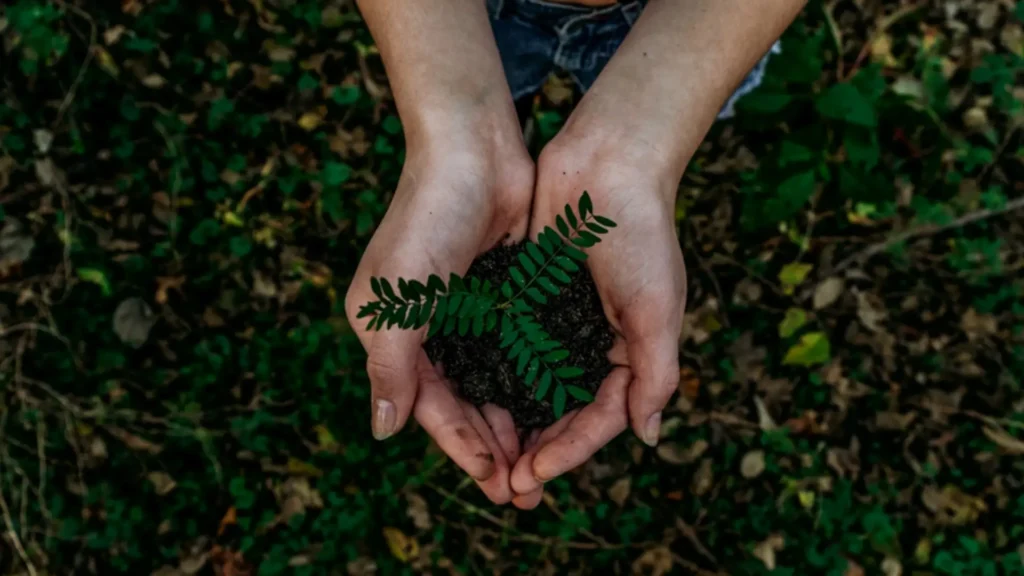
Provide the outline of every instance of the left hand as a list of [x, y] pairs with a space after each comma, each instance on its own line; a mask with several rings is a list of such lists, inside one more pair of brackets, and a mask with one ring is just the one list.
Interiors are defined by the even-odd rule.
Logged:
[[673, 215], [679, 177], [676, 169], [659, 170], [658, 162], [640, 145], [590, 128], [578, 137], [569, 125], [545, 149], [539, 159], [530, 235], [535, 238], [545, 225], [552, 225], [567, 203], [574, 206], [585, 190], [591, 195], [595, 212], [615, 220], [619, 226], [588, 251], [587, 265], [593, 277], [607, 317], [617, 336], [610, 360], [617, 366], [602, 384], [593, 403], [569, 413], [528, 443], [512, 471], [513, 504], [526, 510], [535, 507], [541, 499], [543, 483], [579, 466], [631, 424], [638, 437], [651, 447], [658, 443], [662, 410], [678, 386], [678, 344], [686, 298], [686, 273]]

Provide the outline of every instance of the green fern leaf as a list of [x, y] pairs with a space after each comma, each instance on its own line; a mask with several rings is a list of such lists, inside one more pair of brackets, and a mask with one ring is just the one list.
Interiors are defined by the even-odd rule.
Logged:
[[431, 318], [430, 325], [427, 335], [428, 339], [433, 337], [443, 328], [444, 324], [444, 320], [435, 315], [435, 316]]
[[367, 323], [366, 328], [367, 331], [372, 331], [376, 322], [382, 317], [378, 315], [371, 318], [369, 322]]
[[560, 419], [564, 413], [566, 401], [566, 392], [564, 387], [560, 384], [555, 389], [553, 400], [553, 409], [556, 419]]
[[543, 254], [537, 244], [530, 242], [526, 243], [526, 251], [529, 255], [536, 263], [539, 266], [544, 266], [545, 262], [545, 258]]
[[591, 402], [594, 400], [594, 396], [591, 393], [584, 389], [573, 385], [567, 385], [566, 389], [570, 395], [579, 400], [586, 402]]
[[477, 302], [477, 298], [471, 294], [466, 294], [459, 310], [458, 315], [460, 319], [468, 317], [473, 312], [476, 310]]
[[578, 202], [578, 211], [581, 219], [586, 219], [587, 214], [593, 212], [593, 207], [591, 199], [589, 195], [588, 191], [584, 191]]
[[548, 292], [553, 295], [558, 295], [559, 291], [558, 287], [553, 284], [550, 279], [544, 276], [537, 277], [537, 283]]
[[365, 317], [374, 315], [378, 311], [379, 307], [379, 302], [372, 302], [362, 306], [359, 311], [357, 315], [357, 320]]
[[480, 293], [483, 295], [490, 295], [491, 289], [491, 284], [490, 280], [485, 280], [481, 287]]
[[571, 278], [563, 271], [559, 268], [555, 266], [552, 266], [547, 269], [547, 271], [550, 275], [560, 282], [564, 284], [571, 284]]
[[581, 262], [587, 260], [587, 255], [580, 250], [569, 245], [565, 245], [563, 249], [570, 257], [576, 260]]
[[526, 290], [527, 295], [534, 299], [538, 303], [543, 305], [547, 303], [547, 298], [536, 288], [531, 287]]
[[399, 293], [404, 300], [414, 300], [418, 299], [418, 295], [414, 293], [409, 284], [405, 279], [399, 277], [398, 284]]
[[560, 215], [556, 217], [556, 223], [558, 230], [561, 234], [566, 239], [570, 238], [571, 232], [569, 227], [564, 219]]
[[512, 311], [522, 314], [529, 314], [533, 312], [532, 308], [522, 299], [516, 299], [511, 302], [511, 307]]
[[467, 317], [463, 317], [458, 319], [458, 332], [459, 336], [465, 336], [468, 334], [471, 324], [471, 318]]
[[509, 273], [512, 278], [520, 287], [524, 287], [526, 284], [525, 278], [520, 270], [517, 267], [513, 266], [509, 268]]
[[537, 270], [536, 266], [530, 258], [524, 253], [519, 253], [517, 257], [520, 263], [525, 270], [527, 274], [531, 276], [535, 275]]
[[430, 293], [424, 284], [414, 279], [409, 281], [409, 286], [410, 288], [416, 296], [417, 299], [422, 296], [426, 296], [430, 295]]
[[435, 297], [433, 293], [428, 293], [421, 309], [416, 325], [416, 329], [422, 328], [429, 320], [434, 307], [434, 303]]
[[531, 351], [528, 347], [523, 349], [519, 356], [516, 367], [516, 375], [522, 376], [531, 357]]
[[511, 330], [507, 332], [503, 332], [501, 337], [502, 339], [499, 345], [499, 349], [504, 349], [516, 342], [517, 334], [516, 330]]
[[586, 222], [585, 224], [588, 230], [596, 234], [605, 234], [609, 231], [607, 229], [595, 223], [591, 222]]
[[562, 256], [557, 256], [555, 259], [555, 263], [568, 273], [576, 273], [579, 269], [578, 265], [569, 258]]
[[520, 340], [515, 341], [515, 343], [507, 355], [507, 359], [511, 360], [515, 358], [521, 353], [524, 348], [526, 344], [525, 340], [520, 339]]
[[530, 363], [526, 373], [525, 380], [525, 384], [528, 386], [532, 386], [535, 381], [537, 376], [540, 363], [538, 358], [534, 358]]
[[449, 279], [448, 288], [449, 292], [466, 292], [466, 289], [463, 278], [454, 273], [451, 273]]
[[452, 333], [456, 327], [457, 319], [455, 315], [449, 315], [446, 320], [443, 330], [443, 334], [446, 336]]
[[485, 322], [485, 327], [486, 331], [492, 331], [496, 327], [498, 320], [498, 315], [496, 310], [491, 309], [487, 311]]
[[559, 378], [564, 378], [569, 379], [576, 378], [584, 374], [584, 371], [580, 368], [572, 366], [564, 366], [555, 369], [555, 375]]
[[384, 300], [384, 297], [381, 288], [379, 280], [377, 277], [371, 277], [371, 288], [373, 293], [377, 296], [379, 300]]
[[561, 343], [557, 341], [553, 340], [545, 340], [535, 344], [534, 349], [538, 352], [546, 352], [560, 348], [561, 348]]
[[437, 274], [432, 274], [428, 277], [427, 288], [430, 292], [437, 293], [442, 293], [446, 292], [446, 287], [443, 281]]
[[462, 292], [453, 292], [448, 297], [448, 307], [447, 316], [456, 316], [465, 294]]
[[442, 321], [446, 318], [448, 309], [449, 301], [449, 297], [441, 297], [438, 301], [434, 316]]
[[608, 228], [613, 228], [617, 227], [617, 223], [609, 218], [603, 216], [595, 215], [594, 217], [597, 222], [602, 225]]
[[482, 335], [484, 327], [484, 320], [483, 316], [475, 316], [472, 321], [472, 332], [475, 337], [479, 337]]
[[504, 281], [500, 289], [502, 295], [506, 298], [511, 298], [513, 293], [512, 288], [508, 281]]
[[421, 309], [421, 303], [415, 303], [411, 308], [406, 317], [401, 327], [404, 329], [411, 329], [416, 323], [418, 321]]
[[535, 399], [539, 401], [545, 397], [552, 383], [552, 376], [551, 372], [545, 369], [540, 376], [538, 386], [535, 395]]
[[557, 349], [548, 353], [543, 357], [543, 361], [550, 363], [554, 363], [559, 362], [567, 358], [570, 354], [567, 350], [563, 349]]
[[398, 303], [403, 303], [403, 301], [397, 297], [391, 285], [387, 279], [381, 278], [380, 281], [381, 287], [387, 299], [393, 302]]
[[571, 206], [567, 203], [565, 206], [565, 215], [569, 225], [571, 229], [575, 230], [578, 226], [578, 222], [576, 216], [572, 210]]

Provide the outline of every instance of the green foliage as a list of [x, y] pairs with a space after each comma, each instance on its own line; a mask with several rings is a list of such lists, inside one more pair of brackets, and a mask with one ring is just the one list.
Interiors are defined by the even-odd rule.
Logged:
[[518, 265], [509, 266], [507, 280], [498, 287], [474, 277], [462, 277], [452, 272], [446, 284], [438, 275], [430, 275], [425, 284], [417, 280], [397, 279], [398, 290], [385, 278], [371, 277], [371, 288], [377, 299], [360, 306], [357, 318], [369, 318], [367, 330], [380, 330], [384, 328], [419, 329], [430, 324], [427, 336], [457, 334], [478, 337], [500, 326], [500, 349], [508, 349], [507, 359], [516, 362], [516, 374], [523, 379], [525, 385], [534, 387], [536, 400], [543, 400], [554, 386], [552, 405], [556, 418], [562, 416], [568, 394], [579, 400], [590, 401], [594, 399], [586, 390], [565, 383], [584, 374], [581, 368], [560, 364], [570, 356], [562, 343], [554, 340], [534, 316], [533, 306], [548, 304], [548, 296], [556, 296], [573, 281], [572, 276], [587, 257], [583, 250], [600, 242], [600, 236], [617, 226], [613, 220], [593, 213], [592, 199], [584, 190], [575, 209], [567, 203], [556, 219], [557, 231], [548, 226], [539, 234], [537, 242], [525, 241], [518, 257]]

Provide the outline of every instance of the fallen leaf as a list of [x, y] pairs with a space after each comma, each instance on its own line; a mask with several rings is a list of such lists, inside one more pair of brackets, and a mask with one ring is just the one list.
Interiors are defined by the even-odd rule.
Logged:
[[696, 400], [699, 394], [700, 384], [700, 377], [691, 367], [685, 366], [680, 369], [679, 389], [682, 396], [690, 400]]
[[760, 475], [765, 469], [765, 453], [761, 450], [753, 450], [744, 455], [740, 464], [740, 469], [742, 476], [748, 479], [753, 479]]
[[13, 218], [8, 218], [0, 232], [0, 274], [5, 269], [22, 263], [28, 260], [35, 245], [34, 239], [22, 231], [23, 227], [19, 221]]
[[832, 305], [838, 299], [842, 292], [844, 287], [844, 280], [838, 277], [830, 277], [818, 284], [813, 295], [813, 309], [820, 310]]
[[873, 294], [869, 294], [865, 292], [856, 292], [857, 302], [857, 312], [858, 318], [864, 326], [873, 332], [877, 333], [883, 331], [882, 323], [886, 318], [888, 313], [883, 303], [876, 301], [877, 297]]
[[870, 47], [872, 60], [880, 64], [885, 67], [897, 67], [899, 63], [894, 57], [892, 53], [892, 39], [890, 35], [886, 33], [881, 33], [876, 36], [872, 42]]
[[984, 434], [994, 443], [1011, 454], [1018, 455], [1024, 455], [1024, 440], [1019, 439], [1010, 435], [1002, 429], [991, 428], [987, 426], [983, 428]]
[[300, 127], [307, 131], [311, 131], [317, 128], [321, 124], [323, 119], [322, 115], [317, 112], [307, 112], [302, 115], [297, 122]]
[[805, 325], [808, 319], [807, 314], [803, 309], [793, 307], [788, 309], [783, 320], [778, 326], [778, 332], [780, 337], [787, 338], [796, 333], [799, 329]]
[[695, 472], [691, 482], [691, 492], [697, 496], [702, 496], [708, 492], [713, 484], [714, 479], [713, 472], [713, 461], [709, 458], [704, 458], [701, 463], [697, 471]]
[[421, 530], [430, 530], [433, 526], [427, 502], [423, 497], [414, 492], [407, 492], [406, 497], [408, 504], [406, 513], [412, 520], [415, 527]]
[[162, 452], [162, 446], [153, 443], [145, 439], [114, 426], [109, 426], [105, 428], [110, 434], [122, 442], [131, 449], [156, 455]]
[[771, 571], [776, 568], [776, 552], [784, 549], [785, 543], [784, 537], [778, 534], [774, 534], [763, 541], [757, 544], [753, 551], [753, 555], [760, 560], [761, 560], [767, 570]]
[[99, 46], [94, 46], [93, 49], [96, 59], [100, 67], [107, 73], [116, 78], [119, 76], [119, 69], [113, 58], [107, 50]]
[[863, 568], [856, 562], [848, 558], [846, 558], [847, 564], [846, 569], [843, 574], [843, 576], [864, 576], [865, 572]]
[[629, 496], [631, 491], [631, 476], [625, 476], [618, 479], [608, 490], [608, 497], [619, 506], [622, 507]]
[[149, 88], [156, 89], [161, 88], [166, 85], [167, 82], [165, 78], [158, 74], [151, 74], [144, 77], [141, 81], [143, 85]]
[[148, 479], [153, 485], [158, 496], [163, 496], [173, 491], [176, 486], [176, 483], [170, 475], [165, 472], [159, 471], [149, 472], [147, 476]]
[[685, 447], [681, 444], [677, 442], [662, 442], [657, 446], [656, 451], [659, 457], [663, 460], [671, 464], [679, 465], [692, 463], [704, 453], [708, 449], [708, 444], [704, 439], [699, 439], [689, 446]]
[[822, 332], [813, 332], [802, 336], [799, 342], [789, 349], [783, 360], [783, 365], [796, 365], [808, 367], [817, 364], [825, 364], [831, 357], [830, 343], [826, 335]]
[[892, 557], [888, 557], [883, 560], [880, 566], [884, 576], [902, 576], [903, 572], [902, 564], [896, 559]]
[[314, 427], [317, 437], [319, 449], [330, 452], [338, 450], [339, 444], [327, 426], [321, 424]]
[[393, 556], [401, 562], [406, 563], [419, 555], [419, 546], [416, 540], [404, 534], [400, 529], [392, 527], [384, 527], [383, 534], [390, 550]]
[[673, 565], [672, 552], [665, 546], [659, 546], [647, 550], [632, 563], [632, 570], [633, 574], [646, 574], [652, 576], [663, 576], [672, 570]]
[[158, 304], [166, 304], [168, 300], [168, 290], [172, 289], [179, 290], [184, 284], [186, 280], [186, 276], [177, 276], [175, 277], [156, 277], [157, 289], [154, 298]]
[[800, 503], [805, 509], [809, 509], [813, 507], [815, 502], [816, 497], [814, 492], [809, 490], [799, 490], [797, 493], [798, 499]]
[[287, 464], [287, 469], [288, 473], [301, 476], [321, 477], [323, 474], [322, 470], [311, 464], [294, 457], [289, 457]]
[[134, 297], [122, 301], [115, 310], [113, 318], [113, 328], [119, 339], [124, 343], [138, 350], [146, 341], [150, 331], [158, 319], [149, 306], [142, 298]]
[[105, 273], [101, 270], [90, 268], [77, 268], [77, 277], [82, 280], [99, 286], [103, 295], [107, 296], [111, 295], [112, 291], [111, 287]]
[[769, 412], [763, 400], [759, 396], [755, 395], [753, 399], [758, 416], [758, 420], [759, 428], [764, 431], [769, 431], [777, 429], [778, 425]]
[[783, 292], [788, 295], [793, 294], [795, 288], [803, 282], [813, 267], [811, 264], [795, 262], [783, 267], [778, 276], [782, 286]]
[[120, 25], [116, 25], [104, 31], [103, 36], [105, 44], [109, 46], [117, 42], [126, 30], [124, 26]]
[[237, 509], [232, 505], [225, 513], [220, 521], [217, 533], [218, 536], [222, 535], [228, 526], [237, 524]]

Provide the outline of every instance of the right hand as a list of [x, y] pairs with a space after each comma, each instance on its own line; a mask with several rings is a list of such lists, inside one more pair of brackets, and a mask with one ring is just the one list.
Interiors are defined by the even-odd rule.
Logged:
[[381, 441], [401, 430], [411, 413], [457, 465], [470, 475], [493, 502], [504, 505], [514, 497], [510, 484], [510, 470], [521, 454], [518, 438], [510, 413], [491, 404], [478, 408], [457, 397], [421, 348], [426, 329], [415, 330], [389, 329], [366, 331], [368, 318], [356, 319], [359, 307], [376, 298], [371, 291], [370, 276], [387, 278], [394, 284], [399, 277], [425, 282], [431, 273], [446, 279], [451, 272], [464, 275], [475, 258], [500, 243], [521, 240], [527, 233], [535, 169], [518, 133], [506, 143], [485, 130], [470, 135], [454, 128], [439, 138], [408, 143], [406, 161], [392, 202], [360, 261], [345, 301], [347, 317], [368, 353], [367, 369], [371, 383], [372, 428], [374, 437]]

